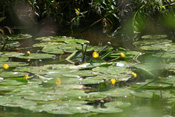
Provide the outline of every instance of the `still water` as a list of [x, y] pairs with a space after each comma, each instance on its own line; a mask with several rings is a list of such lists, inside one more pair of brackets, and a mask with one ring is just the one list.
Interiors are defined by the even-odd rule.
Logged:
[[[99, 96], [95, 97], [95, 101], [91, 101], [90, 99], [89, 103], [86, 99], [84, 100], [88, 102], [86, 105], [94, 106], [94, 109], [98, 108], [102, 108], [106, 109], [105, 104], [112, 101], [116, 101], [120, 102], [119, 107], [123, 110], [120, 112], [116, 113], [108, 112], [110, 113], [96, 112], [81, 113], [73, 114], [52, 114], [45, 112], [39, 112], [34, 110], [32, 111], [18, 107], [11, 107], [5, 106], [7, 107], [1, 106], [0, 109], [0, 116], [4, 117], [17, 117], [21, 116], [21, 117], [25, 116], [34, 117], [32, 116], [43, 117], [53, 117], [57, 116], [64, 117], [117, 117], [167, 117], [171, 117], [171, 115], [174, 115], [174, 105], [173, 99], [174, 96], [170, 95], [169, 97], [171, 97], [172, 101], [167, 99], [169, 93], [174, 93], [173, 89], [169, 89], [161, 90], [157, 89], [155, 92], [150, 90], [144, 90], [143, 88], [142, 93], [140, 93], [136, 91], [130, 96], [117, 96], [119, 97], [108, 96], [101, 100], [101, 97], [98, 101]], [[112, 46], [116, 48], [121, 47], [125, 47], [129, 48], [132, 47], [131, 41], [129, 40], [125, 40], [125, 41], [119, 38], [115, 38], [106, 36], [106, 34], [96, 33], [87, 31], [86, 33], [71, 35], [78, 38], [83, 38], [87, 40], [89, 40], [92, 45], [97, 45], [104, 46], [109, 40], [112, 44]], [[29, 66], [41, 66], [49, 64], [71, 64], [68, 62], [63, 60], [70, 54], [63, 54], [61, 57], [57, 56], [53, 59], [49, 59], [40, 61], [36, 60], [32, 60], [29, 62]], [[14, 51], [25, 52], [29, 49], [32, 53], [36, 53], [41, 49], [37, 48], [33, 48], [32, 45], [38, 42], [33, 39], [27, 39], [29, 40], [22, 41], [20, 42], [22, 46], [18, 47], [21, 49]], [[12, 57], [11, 57], [9, 61], [24, 62], [27, 60], [25, 60]], [[123, 88], [128, 85], [132, 84], [131, 80], [128, 84], [122, 85], [118, 86], [118, 85], [114, 87], [112, 86], [113, 89]], [[103, 93], [108, 89], [103, 88], [103, 90], [96, 90]], [[120, 93], [116, 93], [116, 95], [121, 95], [126, 92], [118, 92]], [[30, 100], [30, 96], [29, 99], [25, 94], [24, 97], [26, 100]], [[126, 106], [122, 103], [125, 102], [130, 105], [125, 107]], [[93, 87], [98, 88], [103, 85], [99, 85], [101, 86], [95, 86]], [[42, 82], [43, 87], [39, 85], [40, 88], [43, 88], [44, 86]], [[107, 86], [107, 88], [111, 88], [111, 86]], [[56, 93], [51, 91], [48, 93], [52, 93]], [[65, 82], [67, 82], [73, 79], [70, 79]], [[35, 92], [36, 94], [41, 92]], [[78, 72], [83, 71], [82, 69]], [[32, 95], [27, 94], [27, 95], [32, 96]], [[66, 99], [62, 101], [67, 101]], [[115, 74], [113, 73], [111, 72], [111, 74]], [[64, 80], [67, 78], [66, 76]], [[57, 87], [58, 89], [61, 87]], [[32, 98], [35, 100], [37, 99]], [[50, 88], [50, 86], [47, 87]], [[98, 85], [100, 84], [95, 84]], [[9, 95], [8, 93], [7, 96]]]

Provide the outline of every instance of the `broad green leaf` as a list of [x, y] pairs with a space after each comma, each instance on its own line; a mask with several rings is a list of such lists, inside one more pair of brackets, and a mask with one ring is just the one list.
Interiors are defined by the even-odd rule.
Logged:
[[18, 58], [25, 59], [52, 59], [55, 55], [50, 54], [38, 53], [32, 53], [28, 56], [22, 55], [18, 56]]

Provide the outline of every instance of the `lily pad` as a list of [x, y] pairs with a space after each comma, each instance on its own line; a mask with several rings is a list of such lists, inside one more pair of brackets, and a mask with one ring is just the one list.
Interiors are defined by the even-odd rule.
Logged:
[[78, 39], [69, 39], [65, 40], [66, 43], [73, 44], [80, 43], [78, 44], [84, 43], [88, 42], [86, 41], [88, 40]]
[[8, 71], [4, 71], [0, 73], [0, 77], [7, 78], [11, 78], [24, 77], [26, 75], [28, 75], [28, 73], [24, 72], [14, 72]]
[[58, 48], [63, 50], [65, 52], [71, 53], [75, 51], [77, 49], [82, 49], [81, 44], [60, 44], [62, 45], [58, 46]]
[[[17, 86], [26, 84], [26, 82], [20, 82], [14, 79], [6, 79], [1, 82], [0, 83], [1, 88], [3, 86], [7, 86], [11, 87], [12, 86]], [[15, 87], [13, 87], [13, 88], [14, 88]]]
[[140, 38], [147, 39], [162, 39], [167, 37], [167, 35], [145, 35]]
[[115, 108], [109, 107], [111, 108], [95, 108], [91, 109], [91, 112], [102, 113], [118, 113], [123, 112], [123, 110], [119, 108]]
[[104, 74], [118, 75], [123, 75], [121, 74], [126, 75], [131, 75], [132, 71], [131, 73], [131, 70], [124, 67], [120, 67], [116, 66], [118, 67], [114, 66], [111, 66], [107, 67], [97, 67], [93, 69], [91, 69], [95, 72], [101, 73]]
[[58, 48], [59, 45], [57, 44], [49, 44], [45, 46], [44, 47], [42, 50], [43, 52], [53, 54], [63, 54], [64, 53], [63, 50]]
[[4, 64], [8, 64], [10, 68], [13, 67], [17, 67], [24, 66], [28, 65], [28, 63], [22, 62], [0, 62], [0, 66], [3, 67]]
[[133, 95], [137, 97], [146, 98], [150, 98], [150, 99], [154, 96], [152, 95], [156, 95], [154, 94], [164, 97], [162, 98], [166, 98], [175, 97], [172, 93], [171, 95], [171, 92], [167, 91], [163, 91], [163, 89], [161, 93], [160, 90], [143, 90], [141, 91], [134, 92], [133, 90], [132, 95]]
[[8, 57], [4, 57], [0, 56], [0, 62], [3, 62], [8, 60], [9, 58]]
[[24, 55], [24, 53], [14, 52], [5, 52], [0, 56], [7, 57], [18, 57], [22, 55]]
[[32, 35], [28, 34], [17, 34], [15, 35], [10, 35], [9, 38], [11, 40], [17, 40], [28, 39], [32, 37]]
[[[5, 47], [6, 48], [10, 48], [10, 49], [19, 47], [20, 45], [21, 44], [17, 41], [8, 41]], [[2, 46], [2, 45], [1, 44], [1, 46]]]
[[38, 53], [32, 53], [28, 56], [22, 55], [17, 58], [26, 59], [52, 59], [55, 55], [50, 54]]
[[[36, 47], [44, 47], [48, 45], [48, 44], [52, 44], [52, 42], [39, 42], [41, 43], [36, 43], [31, 46]], [[56, 44], [55, 42], [54, 44]], [[57, 42], [57, 44], [58, 44], [58, 43]]]
[[61, 42], [65, 41], [69, 39], [74, 39], [72, 37], [60, 36], [52, 37], [54, 36], [50, 36], [46, 37], [40, 37], [36, 38], [36, 40], [40, 40], [46, 42], [46, 41], [49, 42], [56, 42], [61, 41]]
[[35, 102], [21, 99], [21, 97], [19, 96], [15, 96], [11, 95], [13, 96], [7, 96], [9, 97], [5, 96], [1, 97], [2, 101], [3, 100], [2, 104], [1, 102], [0, 105], [11, 107], [21, 107], [30, 106], [34, 106], [37, 104]]
[[[149, 82], [153, 80], [147, 80], [144, 82], [138, 83], [135, 85], [131, 85], [131, 87], [138, 88], [142, 86], [144, 86], [141, 88], [148, 89], [159, 89], [172, 88], [173, 84], [172, 83], [168, 83], [159, 81], [155, 81], [151, 83], [147, 84]], [[146, 84], [148, 85], [145, 85]]]
[[41, 37], [35, 38], [35, 40], [39, 40], [46, 41], [50, 41], [51, 39], [52, 37], [53, 39], [53, 36], [49, 36], [47, 37]]
[[101, 95], [106, 96], [119, 97], [126, 97], [130, 96], [133, 91], [134, 90], [132, 90], [128, 88], [115, 88], [117, 89], [112, 89], [104, 92], [100, 92]]
[[165, 53], [161, 52], [159, 52], [155, 54], [152, 56], [158, 57], [170, 59], [174, 59], [175, 57], [175, 53], [173, 52], [163, 52]]
[[112, 107], [117, 108], [115, 107], [123, 108], [127, 107], [131, 105], [132, 104], [128, 102], [118, 101], [113, 101], [111, 102], [105, 103], [105, 106], [108, 107]]

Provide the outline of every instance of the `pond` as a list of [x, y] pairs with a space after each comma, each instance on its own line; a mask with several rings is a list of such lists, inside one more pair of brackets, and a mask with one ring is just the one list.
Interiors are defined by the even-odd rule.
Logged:
[[28, 34], [20, 34], [3, 37], [8, 40], [7, 43], [0, 45], [5, 50], [0, 52], [0, 64], [1, 68], [0, 77], [0, 114], [6, 116], [25, 116], [29, 115], [34, 116], [56, 116], [71, 117], [98, 116], [96, 117], [115, 116], [154, 117], [168, 117], [175, 116], [174, 106], [175, 102], [175, 93], [174, 89], [175, 79], [174, 71], [175, 71], [175, 47], [171, 40], [167, 40], [167, 35], [144, 35], [139, 41], [133, 42], [134, 50], [121, 47], [116, 45], [110, 39], [99, 46], [84, 39], [77, 39], [72, 37], [60, 36], [53, 36], [33, 38]]

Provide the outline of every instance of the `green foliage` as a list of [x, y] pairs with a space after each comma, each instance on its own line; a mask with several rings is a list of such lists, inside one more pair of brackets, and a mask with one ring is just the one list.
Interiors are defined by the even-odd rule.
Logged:
[[[149, 0], [137, 0], [133, 1], [119, 0], [120, 1], [112, 0], [86, 0], [88, 1], [82, 0], [58, 0], [60, 1], [54, 0], [28, 0], [24, 2], [28, 2], [34, 9], [34, 13], [39, 21], [45, 18], [51, 18], [55, 22], [58, 27], [67, 27], [73, 31], [76, 27], [82, 26], [86, 30], [90, 28], [96, 24], [101, 25], [103, 32], [112, 34], [112, 36], [123, 33], [127, 35], [130, 32], [136, 35], [139, 35], [149, 30], [158, 32], [159, 24], [165, 26], [174, 30], [175, 25], [174, 18], [174, 1], [168, 0], [167, 1], [161, 0], [157, 0], [153, 1]], [[0, 2], [0, 6], [4, 6], [3, 10], [7, 11], [10, 7], [14, 6], [19, 3], [19, 0], [11, 1], [13, 0], [3, 0]], [[0, 21], [4, 19], [6, 16], [0, 17]]]
[[149, 27], [150, 32], [156, 30], [158, 32], [159, 25], [162, 26], [164, 25], [168, 27], [169, 28], [174, 27], [175, 23], [173, 20], [174, 15], [172, 11], [174, 11], [175, 7], [174, 6], [174, 1], [167, 1], [157, 0], [153, 1], [149, 0], [136, 0], [138, 1], [134, 1], [134, 10], [135, 12], [133, 18], [132, 26], [135, 34], [143, 33], [145, 29], [145, 27], [147, 28]]

